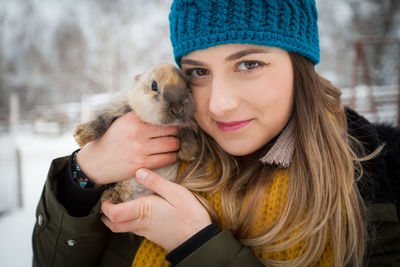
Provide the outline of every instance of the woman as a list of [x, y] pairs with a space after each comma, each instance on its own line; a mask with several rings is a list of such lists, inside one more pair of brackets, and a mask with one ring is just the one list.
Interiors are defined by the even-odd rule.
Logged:
[[[171, 38], [176, 62], [188, 76], [196, 106], [195, 118], [200, 127], [201, 153], [195, 161], [181, 163], [178, 186], [148, 170], [175, 163], [179, 143], [175, 136], [178, 130], [173, 126], [164, 127], [142, 123], [132, 112], [115, 121], [105, 135], [66, 158], [57, 159], [53, 162], [37, 212], [38, 220], [33, 234], [34, 266], [167, 266], [171, 264], [182, 266], [332, 266], [375, 264], [397, 264], [400, 260], [400, 227], [397, 220], [395, 198], [385, 171], [387, 150], [381, 156], [375, 157], [382, 147], [375, 128], [352, 110], [345, 110], [340, 102], [340, 91], [315, 73], [314, 66], [319, 60], [317, 17], [314, 1], [203, 1], [175, 0], [171, 7], [170, 20]], [[115, 205], [109, 202], [97, 203], [105, 185], [122, 180], [135, 174], [141, 183], [158, 194]], [[368, 221], [380, 223], [370, 249], [366, 249], [370, 231]], [[75, 180], [87, 180], [90, 186], [82, 189]], [[128, 236], [124, 232], [133, 232], [135, 236]], [[381, 230], [387, 233], [382, 238]]]

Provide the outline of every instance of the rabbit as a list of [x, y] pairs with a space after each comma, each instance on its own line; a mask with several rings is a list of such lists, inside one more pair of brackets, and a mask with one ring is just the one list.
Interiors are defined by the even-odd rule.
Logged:
[[[140, 117], [142, 121], [153, 124], [170, 125], [177, 125], [179, 130], [177, 136], [180, 141], [180, 149], [177, 156], [181, 160], [190, 161], [194, 160], [198, 151], [197, 132], [197, 126], [193, 118], [195, 107], [188, 82], [183, 72], [172, 65], [168, 64], [158, 64], [151, 68], [143, 74], [135, 76], [135, 85], [130, 89], [120, 94], [96, 116], [94, 120], [76, 125], [73, 135], [80, 147], [102, 136], [114, 121], [119, 117], [128, 112], [133, 111]], [[113, 186], [105, 190], [100, 201], [109, 200], [115, 204], [138, 198], [153, 193], [145, 188], [133, 177], [117, 183]], [[171, 181], [175, 181], [179, 165], [179, 161], [171, 165], [156, 169], [155, 172]]]

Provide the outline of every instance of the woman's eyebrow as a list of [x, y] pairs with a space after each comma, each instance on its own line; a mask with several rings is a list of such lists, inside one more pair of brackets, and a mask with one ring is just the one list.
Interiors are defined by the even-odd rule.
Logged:
[[[271, 53], [270, 51], [266, 49], [256, 48], [248, 48], [250, 49], [245, 49], [237, 52], [225, 58], [225, 61], [230, 61], [235, 60], [241, 58], [250, 54], [267, 53]], [[181, 60], [181, 64], [186, 64], [196, 66], [205, 66], [207, 65], [199, 61], [191, 59], [182, 58]]]
[[265, 49], [251, 48], [248, 49], [242, 50], [231, 55], [225, 58], [225, 61], [230, 61], [235, 60], [241, 58], [250, 54], [266, 53], [270, 53], [271, 52]]
[[205, 66], [205, 64], [199, 61], [194, 60], [190, 59], [183, 59], [185, 58], [181, 59], [181, 65], [184, 64], [186, 64], [196, 66]]

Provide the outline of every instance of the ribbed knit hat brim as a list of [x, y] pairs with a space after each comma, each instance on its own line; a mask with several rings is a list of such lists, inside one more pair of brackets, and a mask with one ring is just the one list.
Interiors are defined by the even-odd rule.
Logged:
[[197, 50], [219, 45], [233, 43], [245, 43], [277, 47], [303, 55], [315, 64], [319, 62], [320, 56], [317, 20], [317, 12], [314, 0], [204, 0], [200, 1], [190, 0], [174, 0], [169, 17], [170, 23], [170, 35], [176, 63], [180, 66], [180, 61], [183, 56]]

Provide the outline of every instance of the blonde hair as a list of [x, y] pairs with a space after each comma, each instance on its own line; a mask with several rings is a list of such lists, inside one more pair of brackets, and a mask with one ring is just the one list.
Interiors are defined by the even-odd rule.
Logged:
[[[251, 247], [263, 246], [269, 251], [282, 251], [304, 241], [304, 250], [294, 261], [280, 261], [267, 260], [263, 263], [273, 266], [309, 266], [317, 262], [329, 240], [334, 250], [333, 266], [343, 266], [347, 264], [361, 267], [366, 243], [366, 227], [364, 223], [364, 205], [356, 184], [357, 177], [361, 177], [362, 170], [360, 161], [365, 159], [356, 156], [362, 154], [362, 148], [355, 139], [347, 134], [346, 114], [340, 100], [340, 91], [329, 82], [321, 77], [315, 72], [313, 64], [302, 56], [294, 53], [290, 53], [294, 72], [294, 112], [296, 145], [291, 166], [289, 170], [289, 182], [286, 203], [279, 218], [259, 236], [249, 236], [250, 229], [255, 223], [257, 211], [264, 193], [264, 189], [274, 172], [274, 167], [261, 164], [258, 159], [266, 153], [268, 145], [255, 152], [249, 161], [243, 162], [223, 151], [213, 139], [201, 131], [199, 135], [201, 146], [200, 156], [186, 168], [179, 178], [180, 183], [192, 190], [207, 208], [213, 220], [219, 222], [216, 212], [206, 200], [201, 197], [201, 192], [221, 192], [221, 206], [229, 229], [242, 244]], [[215, 179], [209, 179], [213, 172], [219, 173]], [[214, 170], [209, 167], [211, 162]]]

